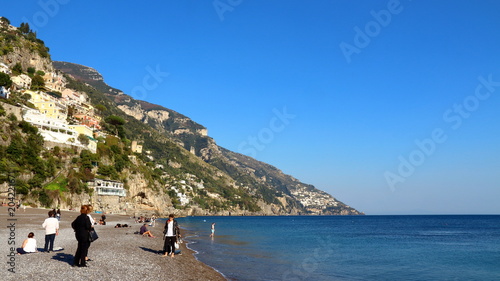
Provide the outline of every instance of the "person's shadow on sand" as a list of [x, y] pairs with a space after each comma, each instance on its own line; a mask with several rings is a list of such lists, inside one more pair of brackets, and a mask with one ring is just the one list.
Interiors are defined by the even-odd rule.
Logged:
[[[156, 254], [164, 254], [163, 251], [164, 250], [155, 250], [148, 248], [142, 247], [138, 247], [147, 252], [148, 252]], [[180, 255], [181, 253], [181, 251], [179, 250], [175, 250], [175, 255]]]
[[142, 247], [138, 247], [147, 252], [148, 252], [156, 254], [158, 254], [162, 253], [161, 249], [159, 252], [159, 250], [155, 250], [148, 248]]
[[51, 258], [58, 261], [69, 263], [67, 264], [71, 265], [73, 264], [74, 256], [70, 254], [62, 253], [58, 253]]

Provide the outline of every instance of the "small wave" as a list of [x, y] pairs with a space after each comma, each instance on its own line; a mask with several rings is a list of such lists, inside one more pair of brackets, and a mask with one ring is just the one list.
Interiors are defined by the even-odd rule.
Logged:
[[471, 233], [466, 232], [448, 231], [422, 231], [418, 233], [418, 234], [422, 236], [452, 236], [467, 235]]

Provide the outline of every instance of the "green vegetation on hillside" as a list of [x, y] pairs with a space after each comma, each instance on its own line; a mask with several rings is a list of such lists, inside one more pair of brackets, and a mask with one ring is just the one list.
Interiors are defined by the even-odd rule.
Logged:
[[[8, 28], [10, 21], [4, 17], [0, 22], [0, 57], [14, 51], [14, 48], [23, 48], [37, 52], [41, 57], [46, 58], [50, 58], [49, 49], [42, 40], [38, 39], [36, 33], [31, 30], [28, 23], [21, 23], [20, 27], [16, 30], [11, 30]], [[27, 40], [20, 40], [21, 37]]]

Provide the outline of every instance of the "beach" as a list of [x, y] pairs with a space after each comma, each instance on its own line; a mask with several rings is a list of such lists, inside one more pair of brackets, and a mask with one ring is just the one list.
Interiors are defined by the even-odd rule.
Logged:
[[[134, 219], [126, 216], [107, 214], [106, 225], [98, 225], [94, 226], [100, 238], [91, 244], [88, 255], [91, 260], [87, 264], [87, 268], [72, 267], [74, 255], [76, 251], [77, 243], [71, 223], [79, 214], [79, 212], [61, 210], [60, 230], [55, 239], [54, 248], [62, 247], [62, 250], [49, 253], [43, 252], [45, 237], [45, 231], [42, 224], [48, 216], [48, 209], [20, 208], [11, 216], [8, 207], [0, 207], [0, 220], [2, 224], [0, 235], [0, 247], [2, 280], [49, 280], [55, 278], [59, 280], [226, 280], [220, 273], [196, 259], [193, 252], [186, 247], [186, 243], [182, 243], [180, 247], [182, 254], [174, 257], [164, 257], [160, 252], [163, 248], [162, 232], [164, 223], [157, 223], [155, 227], [147, 226], [156, 238], [147, 237], [137, 234], [142, 223], [134, 223]], [[12, 254], [12, 248], [20, 248], [29, 232], [34, 232], [39, 252], [25, 255]], [[127, 228], [114, 228], [117, 223], [132, 226]], [[97, 221], [101, 214], [91, 214]]]

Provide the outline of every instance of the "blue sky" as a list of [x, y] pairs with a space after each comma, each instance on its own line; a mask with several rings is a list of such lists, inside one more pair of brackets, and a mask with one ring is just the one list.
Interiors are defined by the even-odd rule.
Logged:
[[369, 214], [446, 214], [477, 213], [500, 214], [500, 110], [500, 3], [496, 1], [355, 1], [349, 0], [327, 1], [266, 1], [262, 0], [178, 1], [104, 1], [43, 0], [39, 1], [10, 1], [2, 6], [2, 14], [16, 26], [27, 21], [49, 48], [53, 59], [83, 64], [97, 69], [109, 84], [135, 97], [176, 110], [208, 128], [209, 135], [221, 146], [271, 164], [304, 182], [326, 191], [345, 203]]

